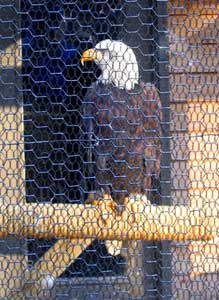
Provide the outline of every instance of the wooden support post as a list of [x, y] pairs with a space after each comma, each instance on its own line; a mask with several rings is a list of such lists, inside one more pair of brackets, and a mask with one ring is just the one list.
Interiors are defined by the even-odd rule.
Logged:
[[66, 240], [61, 239], [57, 241], [53, 247], [52, 247], [41, 257], [30, 271], [26, 272], [25, 277], [21, 291], [22, 295], [26, 297], [26, 298], [30, 297], [34, 299], [39, 299], [39, 297], [49, 297], [52, 289], [55, 283], [56, 278], [58, 278], [67, 268], [92, 242], [95, 238], [88, 238], [86, 239], [70, 239], [72, 240], [64, 239]]

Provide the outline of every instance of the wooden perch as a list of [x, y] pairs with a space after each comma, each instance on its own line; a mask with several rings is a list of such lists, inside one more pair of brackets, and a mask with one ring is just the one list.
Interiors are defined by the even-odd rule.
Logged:
[[[179, 206], [160, 206], [146, 205], [141, 201], [135, 201], [131, 206], [127, 205], [122, 214], [119, 215], [109, 209], [104, 210], [99, 207], [91, 205], [61, 204], [33, 204], [13, 205], [1, 205], [0, 212], [0, 238], [11, 236], [41, 238], [70, 238], [91, 238], [119, 240], [133, 240], [137, 239], [148, 240], [159, 240], [163, 239], [176, 240], [210, 240], [215, 236], [218, 230], [216, 222], [218, 215], [218, 209], [216, 206], [199, 209], [193, 207]], [[105, 216], [103, 221], [103, 214], [109, 214]]]

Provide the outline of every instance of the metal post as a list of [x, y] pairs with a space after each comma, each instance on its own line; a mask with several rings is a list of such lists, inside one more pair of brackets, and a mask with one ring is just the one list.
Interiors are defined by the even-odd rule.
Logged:
[[[155, 20], [154, 25], [154, 36], [156, 44], [155, 67], [155, 81], [157, 82], [157, 86], [162, 104], [162, 110], [163, 114], [162, 125], [163, 132], [162, 143], [161, 175], [160, 176], [161, 180], [160, 185], [161, 194], [159, 202], [160, 205], [171, 205], [171, 182], [170, 161], [171, 157], [170, 152], [170, 108], [169, 73], [168, 69], [169, 65], [168, 48], [168, 22], [167, 0], [163, 1], [156, 1], [154, 9], [154, 16]], [[158, 289], [157, 299], [168, 300], [171, 298], [171, 248], [169, 241], [161, 241], [157, 244], [158, 246], [156, 252], [158, 283], [157, 289]]]

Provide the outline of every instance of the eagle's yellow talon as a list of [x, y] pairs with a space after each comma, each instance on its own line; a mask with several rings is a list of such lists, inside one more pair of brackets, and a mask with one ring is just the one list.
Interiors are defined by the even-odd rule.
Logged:
[[127, 220], [130, 224], [137, 223], [141, 220], [141, 215], [145, 213], [144, 212], [146, 206], [151, 204], [151, 203], [146, 196], [146, 195], [137, 194], [135, 195], [130, 195], [130, 197], [125, 199], [124, 203], [125, 205], [124, 213], [123, 216], [127, 218]]
[[116, 202], [114, 202], [111, 196], [107, 194], [98, 194], [94, 200], [94, 198], [93, 194], [88, 200], [87, 203], [91, 204], [95, 206], [100, 210], [101, 214], [101, 218], [104, 224], [106, 224], [106, 222], [108, 219], [110, 215], [115, 214], [116, 210], [117, 210], [117, 206]]

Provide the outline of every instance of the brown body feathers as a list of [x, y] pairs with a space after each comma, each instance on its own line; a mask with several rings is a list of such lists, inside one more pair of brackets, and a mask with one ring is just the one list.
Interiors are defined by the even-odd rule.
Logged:
[[110, 194], [116, 203], [122, 204], [124, 197], [133, 194], [148, 194], [151, 188], [152, 180], [152, 176], [158, 178], [160, 170], [161, 148], [161, 138], [162, 134], [161, 125], [161, 106], [159, 96], [157, 90], [153, 84], [145, 84], [141, 82], [135, 89], [128, 91], [111, 85], [95, 84], [89, 90], [83, 103], [82, 111], [83, 117], [86, 122], [84, 129], [85, 133], [92, 145], [89, 149], [92, 153], [93, 176], [95, 174], [95, 190]]

